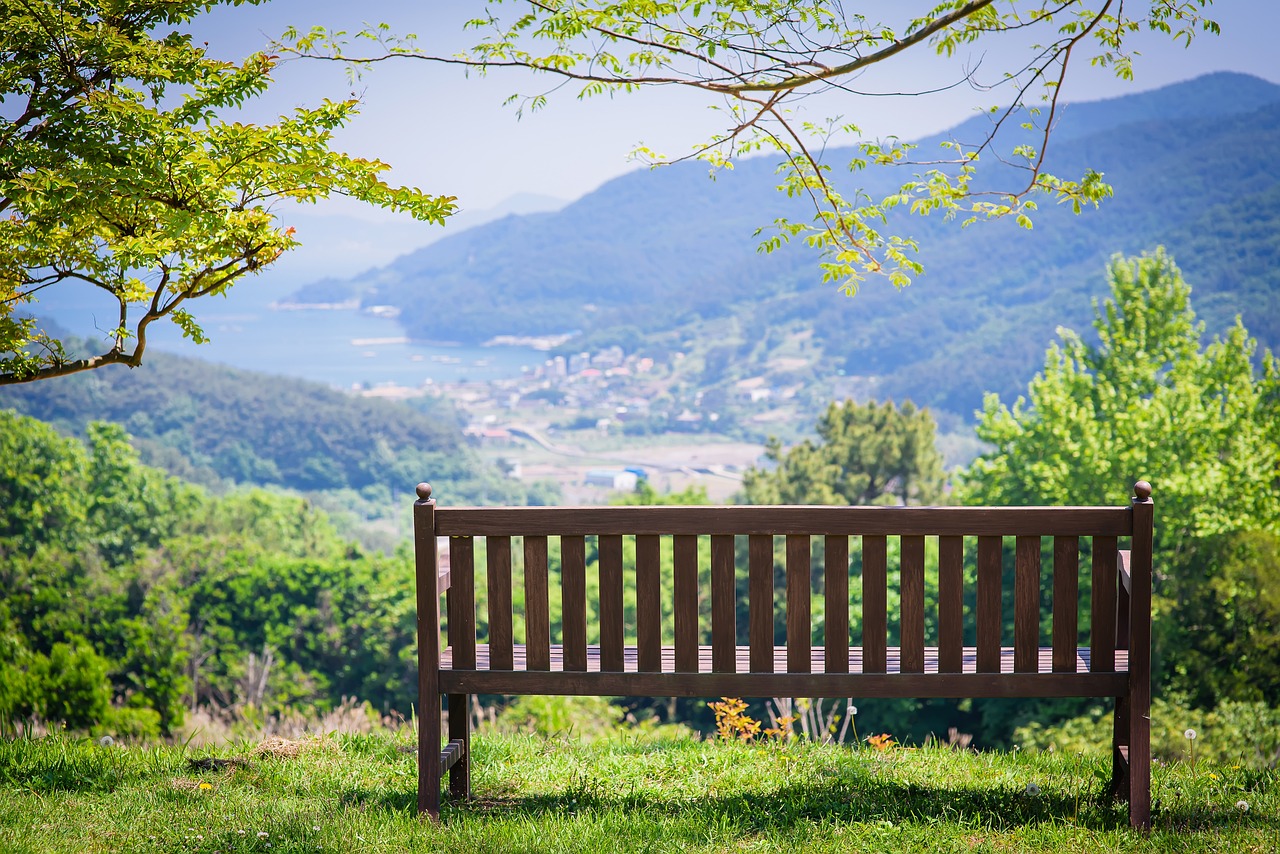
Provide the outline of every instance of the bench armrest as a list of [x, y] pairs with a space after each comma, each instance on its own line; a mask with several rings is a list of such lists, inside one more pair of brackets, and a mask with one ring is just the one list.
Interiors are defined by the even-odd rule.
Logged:
[[1118, 550], [1118, 571], [1120, 583], [1126, 593], [1131, 592], [1131, 573], [1129, 568], [1130, 562], [1130, 550]]
[[451, 587], [451, 572], [448, 567], [440, 568], [437, 583], [437, 595], [445, 593]]

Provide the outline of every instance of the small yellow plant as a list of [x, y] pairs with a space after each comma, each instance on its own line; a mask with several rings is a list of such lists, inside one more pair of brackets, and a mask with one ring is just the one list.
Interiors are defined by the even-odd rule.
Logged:
[[750, 741], [760, 733], [761, 723], [745, 713], [749, 704], [738, 698], [721, 697], [720, 702], [712, 702], [708, 704], [715, 716], [716, 726], [719, 737], [724, 740]]
[[887, 751], [898, 745], [890, 734], [886, 732], [881, 734], [868, 736], [866, 739], [867, 744], [872, 748], [879, 751]]

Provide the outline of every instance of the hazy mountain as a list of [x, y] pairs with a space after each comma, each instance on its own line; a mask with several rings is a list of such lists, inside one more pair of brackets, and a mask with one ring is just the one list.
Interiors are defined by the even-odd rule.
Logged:
[[[1246, 75], [1223, 73], [1125, 97], [1065, 107], [1047, 158], [1048, 172], [1076, 177], [1088, 166], [1101, 170], [1117, 196], [1079, 217], [1045, 202], [1030, 233], [1006, 222], [980, 223], [962, 231], [957, 223], [906, 217], [892, 226], [919, 239], [927, 273], [903, 293], [873, 279], [851, 300], [820, 284], [815, 255], [797, 247], [763, 257], [754, 230], [780, 214], [807, 219], [806, 208], [776, 193], [773, 162], [754, 158], [709, 181], [704, 166], [687, 164], [625, 175], [556, 212], [509, 217], [451, 236], [344, 283], [371, 302], [397, 304], [411, 336], [476, 342], [500, 333], [546, 333], [580, 329], [602, 338], [622, 323], [649, 333], [732, 313], [748, 331], [798, 319], [811, 325], [834, 370], [879, 377], [879, 392], [965, 413], [977, 406], [983, 390], [1013, 393], [1039, 367], [1043, 351], [1058, 324], [1084, 329], [1090, 320], [1089, 298], [1104, 291], [1104, 263], [1115, 252], [1134, 253], [1166, 244], [1192, 283], [1196, 308], [1217, 329], [1239, 312], [1252, 332], [1270, 347], [1280, 344], [1280, 183], [1273, 158], [1280, 149], [1280, 87]], [[990, 121], [981, 115], [920, 145], [926, 153], [944, 138], [976, 142]], [[892, 174], [870, 179], [873, 195], [910, 176]], [[835, 151], [830, 160], [839, 164], [850, 152]], [[1014, 128], [1003, 141], [1005, 149], [1021, 131]]]

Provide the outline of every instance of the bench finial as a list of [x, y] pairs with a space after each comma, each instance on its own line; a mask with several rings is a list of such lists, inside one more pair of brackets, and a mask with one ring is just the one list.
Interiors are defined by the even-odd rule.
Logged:
[[417, 483], [416, 492], [419, 500], [425, 501], [431, 498], [432, 492], [432, 488], [430, 484], [426, 482]]
[[1149, 499], [1152, 493], [1152, 488], [1150, 483], [1144, 480], [1141, 480], [1134, 484], [1133, 492], [1137, 500], [1144, 502]]

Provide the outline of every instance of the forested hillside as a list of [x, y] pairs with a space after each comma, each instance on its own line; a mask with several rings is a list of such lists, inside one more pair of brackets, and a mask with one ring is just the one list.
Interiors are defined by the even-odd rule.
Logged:
[[[1245, 75], [1219, 73], [1148, 93], [1066, 107], [1047, 161], [1050, 171], [1068, 176], [1093, 166], [1115, 187], [1115, 198], [1078, 216], [1046, 204], [1028, 232], [1009, 222], [975, 224], [967, 229], [935, 219], [909, 219], [897, 227], [920, 240], [926, 273], [900, 294], [883, 281], [869, 281], [853, 300], [820, 285], [816, 259], [796, 246], [762, 257], [753, 232], [779, 212], [806, 217], [798, 202], [788, 202], [773, 190], [772, 162], [748, 160], [710, 182], [700, 165], [687, 164], [620, 177], [557, 213], [512, 217], [449, 238], [346, 283], [347, 293], [362, 293], [365, 301], [399, 305], [409, 334], [427, 339], [480, 340], [502, 333], [552, 333], [580, 329], [602, 342], [625, 324], [645, 336], [683, 326], [693, 336], [707, 320], [733, 314], [743, 332], [741, 352], [726, 354], [725, 365], [762, 358], [758, 345], [769, 328], [796, 321], [811, 326], [832, 371], [878, 378], [877, 392], [968, 415], [980, 404], [983, 390], [1009, 395], [1025, 384], [1057, 325], [1087, 325], [1089, 298], [1105, 291], [1099, 272], [1112, 254], [1166, 246], [1188, 276], [1210, 329], [1223, 329], [1238, 312], [1265, 346], [1280, 345], [1280, 183], [1273, 154], [1280, 149], [1280, 87]], [[919, 150], [930, 153], [943, 138], [976, 141], [987, 120], [979, 116], [939, 137], [921, 141]], [[871, 178], [870, 193], [888, 192], [906, 173]], [[838, 149], [828, 159], [841, 165], [852, 153]]]

